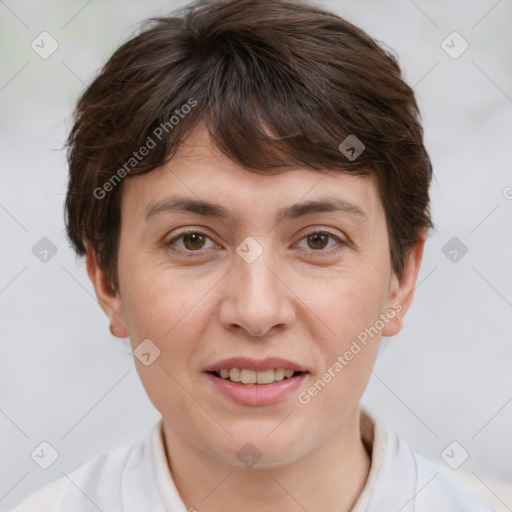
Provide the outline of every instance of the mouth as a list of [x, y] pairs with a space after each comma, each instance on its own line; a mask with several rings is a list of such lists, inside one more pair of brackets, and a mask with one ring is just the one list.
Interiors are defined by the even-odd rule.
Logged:
[[307, 368], [295, 362], [279, 357], [268, 357], [264, 359], [256, 359], [243, 356], [227, 358], [204, 369], [204, 373], [214, 390], [227, 399], [240, 405], [261, 406], [276, 404], [291, 397], [297, 390], [310, 372]]

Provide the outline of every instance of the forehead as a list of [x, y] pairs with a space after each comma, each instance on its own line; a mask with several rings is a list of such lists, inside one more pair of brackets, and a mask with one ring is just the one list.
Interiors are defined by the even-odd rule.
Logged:
[[135, 220], [142, 221], [153, 215], [155, 211], [174, 204], [175, 211], [188, 209], [180, 207], [186, 203], [198, 212], [206, 204], [220, 206], [207, 210], [211, 215], [232, 220], [236, 213], [257, 215], [272, 214], [275, 219], [287, 217], [292, 218], [300, 209], [299, 204], [323, 201], [326, 210], [343, 210], [347, 214], [351, 213], [355, 220], [367, 222], [372, 218], [384, 215], [374, 176], [356, 176], [343, 171], [324, 170], [320, 172], [304, 168], [289, 169], [264, 174], [249, 171], [231, 160], [213, 145], [204, 126], [200, 125], [183, 143], [168, 163], [145, 174], [128, 178], [123, 184], [122, 205], [122, 218], [131, 217]]

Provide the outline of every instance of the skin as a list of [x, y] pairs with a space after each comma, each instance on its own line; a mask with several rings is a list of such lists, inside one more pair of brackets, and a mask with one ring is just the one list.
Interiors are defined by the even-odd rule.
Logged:
[[[380, 335], [376, 336], [306, 405], [299, 403], [297, 394], [308, 389], [350, 346], [353, 340], [398, 301], [402, 308], [380, 333], [388, 337], [400, 332], [404, 316], [411, 302], [423, 251], [425, 232], [407, 260], [404, 275], [400, 279], [392, 272], [385, 215], [373, 178], [295, 168], [278, 175], [259, 175], [244, 170], [212, 146], [203, 125], [196, 128], [167, 165], [123, 182], [120, 241], [118, 259], [119, 292], [113, 291], [92, 251], [87, 252], [87, 268], [101, 306], [111, 322], [111, 333], [120, 338], [129, 337], [134, 350], [147, 337], [160, 349], [160, 355], [149, 367], [134, 359], [147, 395], [163, 417], [164, 439], [171, 471], [185, 505], [201, 512], [279, 510], [283, 512], [308, 510], [349, 511], [364, 486], [371, 462], [361, 441], [359, 400], [368, 382], [377, 353]], [[298, 390], [276, 404], [261, 406], [239, 405], [219, 393], [203, 374], [206, 366], [233, 355], [260, 359], [276, 355], [304, 365], [310, 372]], [[143, 220], [148, 204], [160, 201], [172, 194], [220, 203], [234, 214], [230, 221], [184, 212], [164, 212]], [[318, 212], [276, 223], [273, 215], [281, 207], [324, 197], [342, 198], [358, 205], [367, 217], [337, 212]], [[250, 235], [263, 247], [263, 253], [250, 265], [235, 252], [238, 245]], [[263, 454], [257, 464], [249, 469], [237, 456], [237, 451], [249, 441]], [[174, 239], [189, 228], [207, 237]], [[307, 235], [326, 231], [339, 238], [316, 238]]]

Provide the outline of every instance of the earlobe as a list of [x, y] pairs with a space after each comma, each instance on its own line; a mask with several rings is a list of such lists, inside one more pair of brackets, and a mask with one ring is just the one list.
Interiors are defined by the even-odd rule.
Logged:
[[112, 335], [118, 338], [127, 338], [128, 334], [126, 328], [117, 321], [111, 317], [110, 318], [109, 317], [110, 321], [109, 329]]
[[113, 336], [120, 338], [124, 338], [128, 337], [128, 331], [124, 325], [123, 318], [122, 302], [119, 294], [114, 288], [102, 269], [99, 264], [97, 253], [88, 247], [86, 254], [86, 266], [89, 277], [94, 287], [97, 299], [103, 311], [109, 319], [110, 323], [110, 331]]
[[420, 233], [419, 241], [411, 250], [405, 262], [403, 274], [400, 278], [393, 273], [388, 302], [387, 318], [392, 317], [382, 330], [382, 335], [387, 337], [395, 335], [402, 329], [403, 323], [403, 319], [412, 302], [418, 274], [422, 259], [427, 230], [423, 228]]

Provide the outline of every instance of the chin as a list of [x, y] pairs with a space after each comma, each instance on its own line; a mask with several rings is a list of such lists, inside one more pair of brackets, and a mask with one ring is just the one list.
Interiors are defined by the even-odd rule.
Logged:
[[275, 432], [268, 435], [271, 430], [247, 429], [241, 434], [236, 434], [230, 430], [234, 437], [228, 437], [222, 446], [218, 446], [218, 438], [214, 439], [211, 446], [219, 459], [229, 465], [241, 468], [254, 469], [268, 469], [283, 466], [294, 462], [308, 453], [308, 447], [304, 445], [302, 436], [296, 436], [283, 429], [279, 436]]

